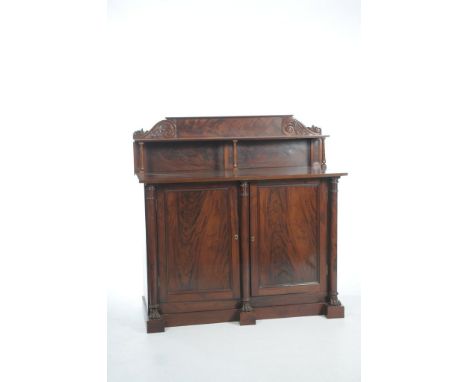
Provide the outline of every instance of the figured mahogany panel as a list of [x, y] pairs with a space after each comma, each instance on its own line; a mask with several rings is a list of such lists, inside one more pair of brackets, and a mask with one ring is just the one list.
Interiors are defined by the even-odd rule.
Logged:
[[226, 118], [206, 117], [184, 118], [167, 118], [177, 126], [177, 136], [180, 138], [188, 137], [192, 138], [197, 137], [248, 137], [275, 135], [281, 135], [281, 127], [284, 116], [255, 116], [251, 117]]
[[241, 141], [238, 146], [238, 168], [244, 168], [284, 167], [308, 166], [310, 162], [310, 143], [306, 140], [287, 140], [283, 141]]
[[184, 171], [215, 170], [223, 169], [224, 165], [224, 146], [222, 142], [152, 142], [146, 144], [146, 171], [150, 173], [162, 173]]
[[158, 122], [148, 131], [141, 130], [134, 132], [134, 139], [139, 141], [184, 140], [225, 139], [253, 139], [257, 138], [261, 139], [307, 137], [321, 137], [321, 128], [314, 126], [307, 127], [291, 115], [264, 115], [262, 116], [210, 117], [170, 117]]
[[166, 186], [158, 192], [158, 203], [159, 249], [161, 265], [161, 302], [196, 301], [237, 298], [240, 293], [239, 256], [237, 235], [238, 231], [236, 187], [231, 185], [192, 185], [188, 186]]
[[288, 182], [263, 182], [251, 185], [251, 239], [252, 295], [256, 296], [293, 293], [316, 293], [325, 290], [326, 252], [327, 183], [318, 181]]

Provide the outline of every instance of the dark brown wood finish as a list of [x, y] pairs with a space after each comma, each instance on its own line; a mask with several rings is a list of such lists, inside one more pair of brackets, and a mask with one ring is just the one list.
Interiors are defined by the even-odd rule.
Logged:
[[320, 127], [306, 126], [289, 115], [268, 116], [166, 118], [149, 130], [134, 132], [134, 168], [140, 182], [145, 183], [145, 198], [147, 245], [147, 303], [145, 309], [148, 332], [164, 331], [167, 326], [234, 321], [240, 321], [241, 325], [255, 324], [257, 319], [313, 315], [324, 315], [329, 318], [344, 317], [344, 309], [337, 297], [337, 179], [347, 173], [326, 171], [325, 142]]
[[155, 185], [145, 185], [145, 200], [146, 222], [147, 250], [147, 266], [148, 288], [148, 315], [149, 319], [159, 321], [153, 326], [160, 331], [164, 331], [164, 325], [159, 310], [159, 305], [158, 286], [159, 282], [158, 275], [157, 239], [156, 228], [156, 215], [155, 192]]
[[308, 154], [310, 142], [305, 139], [301, 140], [264, 141], [243, 141], [238, 145], [239, 156], [238, 167], [242, 169], [254, 168], [287, 167], [305, 167], [309, 166], [309, 156]]
[[327, 169], [325, 151], [325, 139], [323, 136], [321, 139], [320, 137], [321, 147], [321, 169], [322, 171], [326, 171]]
[[344, 317], [344, 308], [338, 298], [337, 285], [337, 204], [338, 182], [338, 178], [331, 178], [329, 184], [329, 196], [330, 200], [329, 207], [329, 216], [330, 220], [329, 227], [329, 274], [328, 303], [327, 318], [340, 318]]
[[242, 182], [240, 188], [240, 193], [241, 207], [240, 211], [241, 221], [241, 237], [242, 269], [242, 303], [240, 315], [240, 325], [255, 324], [255, 318], [252, 307], [250, 303], [250, 298], [251, 292], [250, 287], [251, 283], [250, 274], [250, 257], [249, 244], [250, 240], [249, 207], [249, 186], [248, 182]]
[[144, 142], [138, 142], [139, 148], [139, 172], [140, 174], [144, 174], [145, 172], [145, 155]]
[[318, 181], [288, 182], [263, 182], [251, 185], [251, 246], [252, 268], [252, 296], [323, 292], [326, 288], [326, 226], [320, 222], [326, 221], [327, 191], [326, 184]]
[[224, 170], [223, 162], [224, 148], [221, 142], [150, 142], [145, 144], [147, 152], [145, 166], [148, 173], [162, 173], [204, 171], [209, 171]]
[[158, 193], [158, 203], [161, 207], [158, 230], [160, 246], [161, 279], [160, 294], [162, 302], [203, 301], [230, 299], [238, 299], [240, 295], [240, 287], [238, 243], [237, 194], [235, 186], [227, 184], [194, 185], [177, 185], [161, 187]]
[[134, 139], [137, 141], [175, 141], [194, 140], [198, 141], [207, 140], [261, 139], [294, 139], [306, 137], [321, 137], [321, 129], [315, 126], [307, 127], [290, 115], [283, 115], [273, 116], [250, 116], [228, 117], [188, 117], [178, 118], [170, 117], [157, 123], [153, 128], [146, 132], [142, 130], [134, 132]]
[[137, 174], [141, 183], [152, 183], [156, 184], [173, 183], [216, 182], [227, 182], [246, 181], [263, 180], [294, 179], [312, 179], [337, 177], [345, 175], [347, 173], [329, 172], [324, 172], [320, 170], [316, 170], [308, 166], [301, 167], [281, 167], [259, 168], [254, 168], [231, 170], [184, 171], [168, 173], [146, 173], [142, 175]]

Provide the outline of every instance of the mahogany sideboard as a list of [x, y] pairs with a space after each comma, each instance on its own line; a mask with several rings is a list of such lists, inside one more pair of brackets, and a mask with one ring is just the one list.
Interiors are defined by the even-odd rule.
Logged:
[[258, 319], [313, 315], [324, 315], [328, 318], [344, 318], [344, 309], [337, 296], [337, 184], [340, 177], [348, 174], [326, 171], [325, 137], [319, 127], [308, 127], [289, 115], [263, 116], [165, 118], [148, 131], [139, 130], [134, 133], [134, 167], [140, 183], [144, 183], [147, 257], [147, 294], [144, 298], [147, 332], [163, 332], [165, 327], [239, 320], [241, 325], [255, 324]]

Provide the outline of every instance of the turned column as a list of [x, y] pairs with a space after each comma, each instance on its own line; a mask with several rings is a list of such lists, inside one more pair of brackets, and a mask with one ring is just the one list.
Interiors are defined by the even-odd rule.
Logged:
[[309, 139], [310, 145], [310, 167], [315, 171], [320, 171], [322, 167], [322, 143], [317, 139], [311, 139], [310, 141]]
[[328, 301], [327, 318], [340, 318], [344, 317], [344, 308], [338, 298], [337, 285], [337, 207], [338, 185], [338, 178], [331, 178], [329, 185], [329, 194], [328, 198], [329, 202], [329, 231], [328, 238], [329, 236], [328, 257]]
[[243, 325], [256, 324], [255, 317], [250, 301], [250, 258], [249, 254], [250, 240], [249, 215], [249, 185], [246, 181], [241, 183], [240, 202], [240, 209], [241, 231], [240, 237], [241, 239], [241, 249], [242, 271], [242, 303], [240, 315], [240, 324]]
[[145, 184], [145, 204], [146, 226], [147, 256], [148, 295], [148, 316], [149, 320], [147, 324], [148, 332], [155, 332], [164, 331], [164, 325], [159, 311], [158, 288], [158, 271], [157, 256], [156, 211], [157, 207], [156, 198], [156, 186]]
[[142, 176], [144, 174], [145, 168], [144, 164], [145, 162], [145, 157], [144, 144], [143, 142], [139, 142], [139, 172]]
[[238, 165], [238, 151], [237, 146], [238, 140], [233, 140], [233, 169], [237, 169]]
[[326, 171], [327, 167], [326, 161], [325, 146], [325, 138], [321, 138], [320, 142], [321, 150], [321, 154], [320, 152], [321, 158], [321, 167], [322, 171]]

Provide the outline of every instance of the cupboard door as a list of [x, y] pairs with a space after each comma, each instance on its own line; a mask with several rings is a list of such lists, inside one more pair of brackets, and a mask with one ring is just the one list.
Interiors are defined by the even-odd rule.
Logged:
[[239, 298], [240, 290], [237, 201], [237, 189], [234, 185], [216, 184], [212, 185], [183, 185], [163, 186], [158, 191], [158, 235], [160, 267], [160, 297], [162, 302], [200, 301]]
[[258, 296], [294, 293], [313, 293], [326, 292], [326, 277], [327, 183], [319, 181], [292, 181], [288, 182], [260, 182], [251, 185], [250, 190], [251, 270], [252, 296]]

